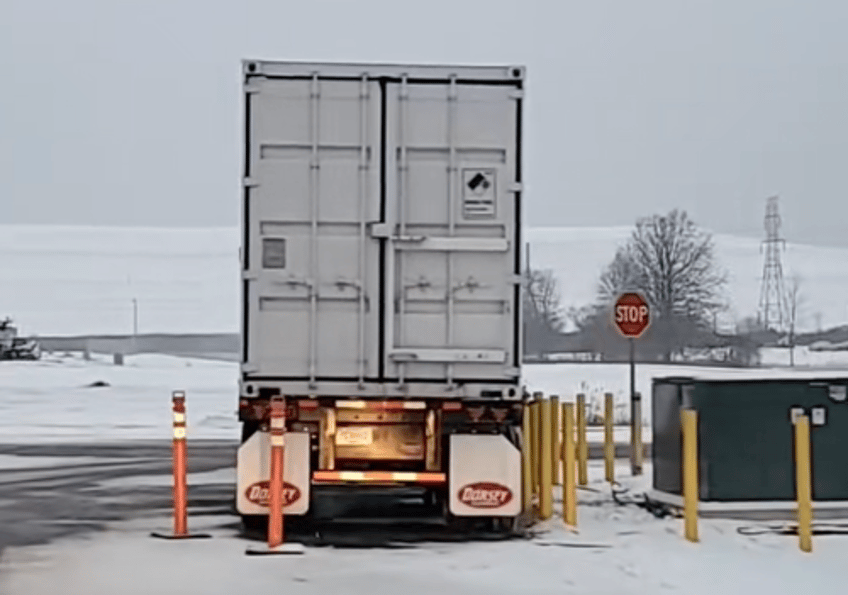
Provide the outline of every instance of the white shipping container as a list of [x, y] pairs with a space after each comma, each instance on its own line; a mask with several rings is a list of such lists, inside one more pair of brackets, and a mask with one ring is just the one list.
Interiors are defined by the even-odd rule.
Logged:
[[523, 67], [453, 67], [317, 64], [246, 61], [244, 67], [245, 135], [243, 247], [242, 395], [251, 396], [268, 387], [290, 396], [520, 397], [521, 323], [521, 124]]

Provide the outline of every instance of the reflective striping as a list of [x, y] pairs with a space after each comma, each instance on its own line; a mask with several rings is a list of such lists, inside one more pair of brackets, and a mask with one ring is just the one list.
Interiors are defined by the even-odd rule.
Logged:
[[418, 479], [418, 474], [414, 472], [393, 472], [392, 475], [392, 479], [399, 481], [408, 481], [406, 482], [415, 481]]
[[342, 409], [366, 409], [366, 401], [336, 401], [336, 407]]
[[186, 438], [186, 428], [182, 426], [178, 426], [174, 428], [173, 435], [175, 439], [180, 440]]
[[285, 418], [281, 417], [272, 417], [270, 421], [270, 428], [281, 429], [285, 427]]
[[272, 434], [270, 438], [272, 446], [279, 446], [281, 447], [285, 446], [285, 439], [284, 435], [280, 435]]
[[317, 409], [319, 405], [318, 401], [312, 400], [305, 400], [298, 403], [299, 408], [303, 410], [312, 410]]
[[442, 409], [446, 411], [455, 411], [462, 410], [462, 404], [455, 402], [446, 402], [442, 404]]
[[340, 409], [379, 410], [377, 411], [405, 410], [426, 410], [426, 403], [421, 401], [368, 401], [360, 400], [358, 401], [336, 401], [336, 407]]
[[343, 472], [339, 472], [339, 479], [349, 481], [364, 480], [366, 476], [365, 472], [341, 471]]
[[173, 419], [175, 423], [185, 423], [186, 419], [186, 414], [183, 412], [174, 412], [173, 415]]
[[313, 481], [318, 483], [325, 482], [338, 482], [351, 481], [367, 483], [390, 483], [394, 482], [415, 483], [429, 483], [442, 484], [446, 482], [446, 477], [445, 473], [429, 472], [393, 472], [371, 471], [362, 472], [354, 471], [315, 471], [313, 475]]

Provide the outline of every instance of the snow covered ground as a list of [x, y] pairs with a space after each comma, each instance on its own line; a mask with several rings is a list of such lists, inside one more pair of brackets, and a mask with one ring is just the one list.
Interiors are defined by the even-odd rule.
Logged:
[[[681, 519], [657, 519], [639, 507], [615, 505], [602, 478], [602, 466], [590, 466], [591, 489], [579, 492], [578, 532], [564, 528], [559, 497], [554, 507], [558, 517], [540, 524], [533, 539], [506, 542], [426, 543], [403, 549], [355, 549], [307, 548], [302, 556], [256, 557], [244, 555], [248, 542], [238, 536], [229, 516], [190, 517], [190, 530], [212, 533], [212, 539], [192, 541], [162, 541], [149, 538], [150, 530], [170, 530], [167, 516], [114, 524], [108, 532], [61, 540], [50, 545], [8, 549], [0, 562], [0, 594], [45, 595], [60, 592], [64, 595], [147, 594], [177, 595], [254, 592], [369, 594], [387, 592], [421, 595], [435, 593], [495, 595], [521, 593], [578, 593], [582, 595], [611, 595], [681, 593], [688, 595], [750, 595], [754, 593], [834, 593], [844, 581], [848, 541], [844, 536], [815, 536], [813, 554], [799, 552], [797, 538], [767, 533], [751, 537], [737, 533], [743, 522], [702, 519], [699, 544], [683, 540]], [[644, 487], [651, 470], [639, 479], [627, 477], [623, 463], [617, 473], [634, 494]]]
[[[79, 355], [71, 357], [46, 356], [39, 362], [3, 362], [0, 366], [0, 443], [34, 443], [82, 442], [169, 438], [171, 431], [171, 394], [173, 390], [186, 390], [190, 437], [237, 439], [239, 435], [237, 417], [237, 366], [231, 363], [151, 355], [128, 356], [125, 366], [113, 366], [111, 358], [93, 357], [92, 361], [84, 361]], [[108, 386], [89, 386], [105, 382]]]
[[[234, 363], [156, 355], [127, 356], [124, 367], [113, 365], [111, 358], [96, 355], [88, 362], [79, 355], [65, 356], [53, 354], [35, 362], [0, 362], [0, 442], [31, 443], [81, 441], [114, 441], [170, 437], [171, 428], [170, 402], [172, 390], [186, 390], [190, 438], [236, 440], [240, 434], [236, 418], [238, 365]], [[599, 415], [602, 410], [604, 393], [612, 392], [615, 398], [617, 422], [625, 422], [629, 415], [629, 368], [627, 364], [558, 363], [526, 365], [523, 377], [529, 390], [559, 395], [562, 401], [574, 401], [576, 393], [585, 392], [589, 404]], [[848, 377], [848, 352], [809, 352], [800, 347], [795, 356], [800, 365], [793, 369], [777, 366], [754, 369], [721, 369], [676, 365], [638, 365], [636, 369], [636, 387], [643, 395], [643, 421], [646, 425], [644, 440], [650, 440], [651, 386], [653, 377], [688, 376], [731, 378], [754, 377], [782, 377], [804, 375]], [[764, 359], [778, 363], [783, 350], [764, 353]], [[616, 441], [629, 441], [627, 428], [616, 428]], [[592, 441], [602, 441], [601, 432], [589, 433]], [[107, 386], [91, 386], [100, 382]]]
[[[13, 290], [0, 293], [0, 316], [12, 315], [26, 334], [56, 335], [85, 334], [125, 334], [133, 331], [133, 300], [137, 300], [139, 332], [237, 332], [239, 327], [239, 234], [236, 228], [181, 229], [110, 228], [0, 225], [0, 279]], [[531, 245], [531, 263], [535, 268], [551, 268], [558, 278], [564, 308], [592, 303], [598, 275], [614, 255], [616, 246], [627, 239], [631, 228], [560, 228], [529, 229], [525, 237]], [[819, 322], [826, 327], [848, 323], [848, 249], [789, 244], [784, 257], [785, 274], [799, 273], [803, 278], [803, 301], [798, 312], [800, 329], [814, 330]], [[759, 239], [715, 235], [719, 263], [730, 272], [729, 294], [733, 310], [726, 322], [757, 313], [762, 265]]]
[[[111, 524], [106, 532], [92, 532], [40, 546], [5, 548], [0, 559], [0, 594], [54, 594], [60, 584], [63, 595], [122, 593], [229, 593], [256, 590], [283, 590], [288, 593], [374, 593], [391, 584], [391, 591], [413, 595], [428, 593], [569, 593], [617, 595], [676, 592], [688, 595], [804, 592], [829, 594], [843, 580], [848, 543], [844, 536], [816, 536], [813, 555], [801, 554], [794, 538], [772, 534], [745, 536], [738, 533], [739, 521], [701, 520], [701, 544], [690, 544], [683, 539], [680, 519], [657, 519], [639, 507], [615, 505], [598, 461], [591, 461], [592, 490], [580, 491], [579, 533], [568, 532], [556, 518], [540, 525], [533, 539], [494, 543], [427, 543], [404, 549], [350, 549], [308, 548], [304, 556], [261, 558], [244, 556], [248, 543], [238, 535], [233, 516], [190, 517], [191, 530], [211, 532], [212, 540], [165, 542], [149, 538], [150, 530], [169, 530], [171, 519], [164, 515]], [[236, 364], [140, 354], [128, 357], [124, 366], [114, 366], [110, 359], [50, 356], [39, 362], [2, 362], [0, 375], [0, 441], [37, 443], [170, 437], [170, 397], [172, 389], [186, 389], [190, 438], [236, 438]], [[568, 401], [580, 390], [595, 396], [611, 390], [623, 409], [626, 405], [628, 365], [564, 363], [526, 366], [529, 389], [559, 394]], [[827, 371], [804, 369], [719, 370], [680, 366], [638, 366], [637, 388], [649, 396], [651, 377], [688, 374], [722, 377], [820, 374], [847, 375], [844, 361], [842, 370]], [[98, 488], [166, 486], [171, 480], [167, 474], [102, 481]], [[651, 468], [639, 479], [629, 478], [626, 461], [621, 461], [615, 476], [637, 494], [650, 487]], [[235, 481], [232, 468], [190, 476], [189, 485]], [[21, 457], [2, 457], [0, 467], [21, 469]], [[56, 460], [40, 459], [38, 465], [56, 465]], [[651, 400], [645, 399], [647, 419]], [[88, 387], [102, 381], [109, 386]]]

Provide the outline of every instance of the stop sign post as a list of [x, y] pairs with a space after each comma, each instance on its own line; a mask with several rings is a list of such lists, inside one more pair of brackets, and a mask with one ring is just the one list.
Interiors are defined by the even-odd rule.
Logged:
[[642, 471], [641, 408], [641, 396], [635, 390], [635, 340], [642, 336], [650, 324], [650, 307], [646, 299], [639, 292], [627, 292], [620, 295], [614, 304], [613, 317], [615, 326], [621, 334], [629, 340], [630, 364], [631, 428], [631, 470], [633, 475], [641, 475]]

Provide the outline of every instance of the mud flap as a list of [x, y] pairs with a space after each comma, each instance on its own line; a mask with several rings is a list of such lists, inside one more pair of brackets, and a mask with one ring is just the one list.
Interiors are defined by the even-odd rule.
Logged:
[[[267, 515], [271, 454], [270, 437], [268, 433], [256, 431], [238, 448], [237, 461], [237, 509], [240, 515]], [[284, 474], [284, 515], [304, 515], [309, 511], [310, 495], [310, 439], [308, 433], [293, 432], [285, 434]]]
[[449, 488], [449, 511], [456, 516], [515, 517], [521, 513], [521, 452], [503, 435], [450, 435]]

